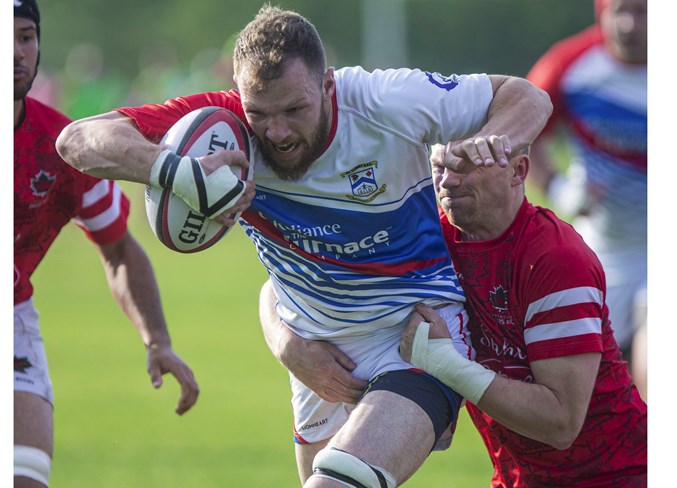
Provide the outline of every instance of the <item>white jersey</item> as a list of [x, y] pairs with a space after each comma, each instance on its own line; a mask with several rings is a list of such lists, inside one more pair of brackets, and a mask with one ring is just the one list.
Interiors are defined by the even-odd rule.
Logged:
[[431, 176], [428, 145], [463, 138], [476, 132], [484, 124], [493, 95], [489, 77], [485, 75], [442, 76], [417, 70], [403, 69], [368, 72], [359, 67], [341, 69], [335, 72], [336, 86], [330, 144], [302, 178], [293, 182], [280, 180], [263, 162], [258, 148], [254, 145], [256, 196], [242, 225], [256, 246], [259, 258], [268, 270], [279, 300], [278, 311], [282, 319], [303, 337], [338, 341], [406, 323], [414, 304], [423, 301], [432, 306], [466, 301], [442, 237]]

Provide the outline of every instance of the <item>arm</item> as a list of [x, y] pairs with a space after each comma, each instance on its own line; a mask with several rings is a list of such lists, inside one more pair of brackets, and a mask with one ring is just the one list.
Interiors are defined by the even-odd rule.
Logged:
[[147, 350], [147, 369], [154, 387], [159, 388], [162, 384], [162, 374], [171, 373], [180, 384], [181, 394], [176, 409], [177, 414], [181, 415], [191, 408], [197, 400], [199, 389], [191, 370], [173, 351], [161, 305], [159, 293], [152, 266], [143, 250], [128, 232], [112, 244], [98, 246], [99, 252], [111, 292], [120, 307], [137, 329]]
[[[80, 171], [100, 178], [129, 181], [167, 187], [188, 203], [191, 208], [199, 210], [199, 202], [202, 196], [198, 186], [204, 186], [203, 191], [209, 203], [221, 200], [234, 186], [237, 181], [228, 167], [233, 166], [248, 167], [249, 163], [242, 151], [218, 151], [196, 160], [203, 174], [202, 181], [198, 184], [195, 180], [192, 158], [187, 156], [180, 158], [163, 147], [146, 139], [136, 126], [132, 119], [118, 112], [111, 112], [79, 120], [71, 123], [61, 132], [56, 142], [57, 151], [66, 162]], [[253, 182], [245, 182], [243, 191], [229, 204], [222, 207], [213, 218], [223, 224], [232, 226], [235, 222], [224, 214], [230, 208], [229, 214], [239, 213], [247, 209], [255, 193]], [[174, 166], [173, 172], [175, 176], [171, 182], [161, 182], [159, 176], [161, 169]]]
[[497, 162], [502, 166], [507, 166], [509, 155], [531, 144], [543, 129], [552, 111], [552, 105], [546, 92], [538, 88], [525, 79], [517, 77], [492, 75], [490, 77], [494, 96], [488, 110], [486, 123], [476, 134], [460, 142], [452, 142], [448, 144], [443, 164], [453, 170], [458, 170], [459, 159], [470, 161], [477, 165], [485, 165], [490, 166]]
[[[500, 376], [461, 356], [452, 345], [445, 322], [429, 307], [420, 305], [416, 307], [420, 315], [415, 314], [404, 333], [401, 348], [402, 357], [420, 367], [423, 361], [425, 370], [465, 396], [464, 391], [468, 384], [481, 384], [480, 392], [472, 400], [480, 409], [505, 426], [522, 435], [550, 445], [558, 449], [567, 449], [578, 435], [583, 424], [596, 379], [601, 353], [592, 353], [535, 361], [530, 364], [535, 381], [528, 383]], [[429, 333], [424, 335], [418, 332], [420, 320], [426, 320], [430, 326]], [[421, 327], [421, 331], [426, 331], [428, 327]]]
[[368, 383], [355, 377], [350, 373], [356, 366], [351, 359], [335, 346], [327, 342], [307, 340], [300, 337], [281, 321], [275, 309], [276, 298], [271, 284], [268, 280], [262, 287], [260, 298], [259, 313], [266, 343], [275, 357], [299, 380], [323, 399], [330, 402], [356, 403]]

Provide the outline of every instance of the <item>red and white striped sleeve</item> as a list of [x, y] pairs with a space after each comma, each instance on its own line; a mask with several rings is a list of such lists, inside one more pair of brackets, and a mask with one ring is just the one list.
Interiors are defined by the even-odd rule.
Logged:
[[80, 213], [73, 221], [83, 229], [91, 240], [99, 244], [108, 244], [115, 241], [123, 236], [127, 229], [127, 219], [129, 212], [130, 204], [128, 199], [116, 182], [107, 180], [100, 180], [83, 193]]

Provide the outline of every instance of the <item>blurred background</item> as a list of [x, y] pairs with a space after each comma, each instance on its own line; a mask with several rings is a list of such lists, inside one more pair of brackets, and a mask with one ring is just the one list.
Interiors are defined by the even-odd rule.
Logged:
[[[232, 88], [231, 54], [235, 36], [255, 14], [263, 2], [255, 0], [232, 2], [209, 0], [190, 2], [179, 0], [40, 0], [42, 19], [41, 71], [31, 95], [47, 101], [74, 119], [106, 111], [118, 106], [162, 101], [175, 95]], [[329, 64], [336, 67], [359, 64], [368, 69], [409, 66], [445, 74], [479, 72], [524, 76], [535, 61], [552, 43], [593, 23], [593, 0], [284, 0], [272, 3], [300, 12], [314, 23], [325, 43]]]

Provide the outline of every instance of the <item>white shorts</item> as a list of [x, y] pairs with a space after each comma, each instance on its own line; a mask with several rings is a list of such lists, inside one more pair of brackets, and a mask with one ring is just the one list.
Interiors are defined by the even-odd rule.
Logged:
[[[318, 442], [331, 438], [343, 425], [356, 405], [343, 403], [331, 403], [322, 399], [291, 374], [292, 404], [294, 415], [294, 432], [295, 442], [302, 444]], [[406, 362], [400, 357], [399, 348], [402, 333], [406, 324], [400, 326], [374, 330], [372, 334], [355, 337], [348, 337], [334, 343], [357, 364], [357, 368], [351, 373], [356, 377], [369, 381], [383, 372], [415, 368], [412, 364]], [[474, 352], [470, 340], [470, 334], [467, 328], [468, 316], [462, 304], [455, 304], [437, 310], [437, 313], [445, 319], [457, 350], [466, 357], [474, 359]], [[444, 445], [435, 449], [446, 449], [449, 445], [451, 438], [450, 433], [439, 439]]]
[[14, 306], [14, 391], [29, 392], [44, 398], [53, 404], [53, 394], [51, 381], [49, 375], [45, 350], [38, 323], [39, 314], [33, 305], [31, 298]]

